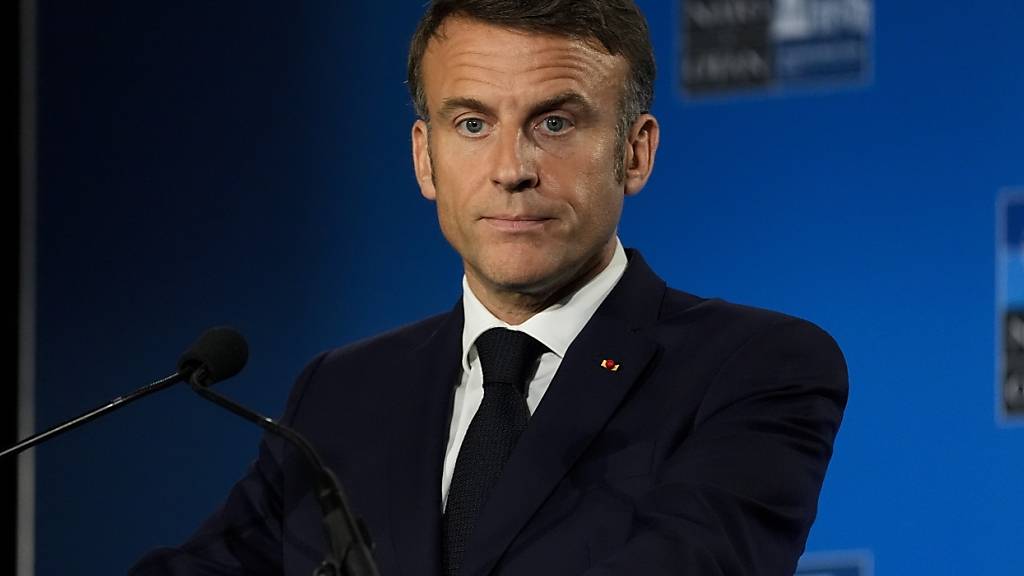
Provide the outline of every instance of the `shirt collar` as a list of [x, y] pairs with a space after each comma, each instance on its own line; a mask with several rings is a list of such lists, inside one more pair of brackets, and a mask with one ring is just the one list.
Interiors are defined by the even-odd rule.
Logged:
[[512, 326], [497, 318], [476, 298], [464, 275], [463, 280], [463, 306], [465, 319], [462, 338], [462, 368], [468, 374], [471, 360], [471, 354], [475, 355], [474, 343], [478, 336], [490, 328], [501, 327], [525, 332], [543, 344], [560, 358], [564, 357], [570, 345], [617, 283], [625, 271], [628, 261], [621, 242], [616, 236], [616, 245], [612, 260], [605, 268], [585, 285], [559, 302], [536, 314], [520, 325]]

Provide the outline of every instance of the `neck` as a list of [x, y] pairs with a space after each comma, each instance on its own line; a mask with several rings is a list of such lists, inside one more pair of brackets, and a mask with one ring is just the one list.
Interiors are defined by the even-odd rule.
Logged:
[[466, 275], [469, 286], [479, 301], [497, 318], [513, 326], [521, 324], [533, 316], [574, 293], [603, 271], [611, 262], [617, 244], [614, 240], [594, 258], [586, 262], [578, 271], [563, 282], [553, 282], [551, 286], [537, 288], [507, 287], [488, 282], [466, 267]]

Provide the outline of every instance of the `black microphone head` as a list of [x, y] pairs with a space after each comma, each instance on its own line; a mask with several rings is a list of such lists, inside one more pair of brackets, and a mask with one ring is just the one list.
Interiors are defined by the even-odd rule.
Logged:
[[177, 365], [179, 374], [191, 381], [193, 376], [198, 377], [194, 384], [208, 386], [231, 377], [240, 372], [247, 362], [248, 356], [248, 346], [244, 337], [234, 328], [223, 326], [207, 329], [180, 358]]

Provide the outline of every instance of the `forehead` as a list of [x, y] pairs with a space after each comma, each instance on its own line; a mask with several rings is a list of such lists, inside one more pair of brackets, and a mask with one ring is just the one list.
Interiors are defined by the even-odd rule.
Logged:
[[441, 100], [452, 97], [497, 98], [505, 101], [526, 103], [558, 93], [575, 92], [597, 104], [605, 103], [617, 104], [629, 65], [623, 57], [610, 55], [594, 43], [567, 37], [513, 30], [465, 18], [452, 18], [444, 22], [437, 36], [430, 40], [422, 61], [423, 85], [428, 101], [428, 108], [433, 111]]

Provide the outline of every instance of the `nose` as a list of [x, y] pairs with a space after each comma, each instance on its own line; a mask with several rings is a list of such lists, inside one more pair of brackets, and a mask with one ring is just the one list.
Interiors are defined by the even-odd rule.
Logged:
[[493, 153], [492, 166], [492, 181], [503, 190], [510, 192], [521, 191], [536, 187], [539, 179], [536, 168], [535, 155], [532, 144], [523, 134], [521, 130], [512, 130], [498, 135]]

